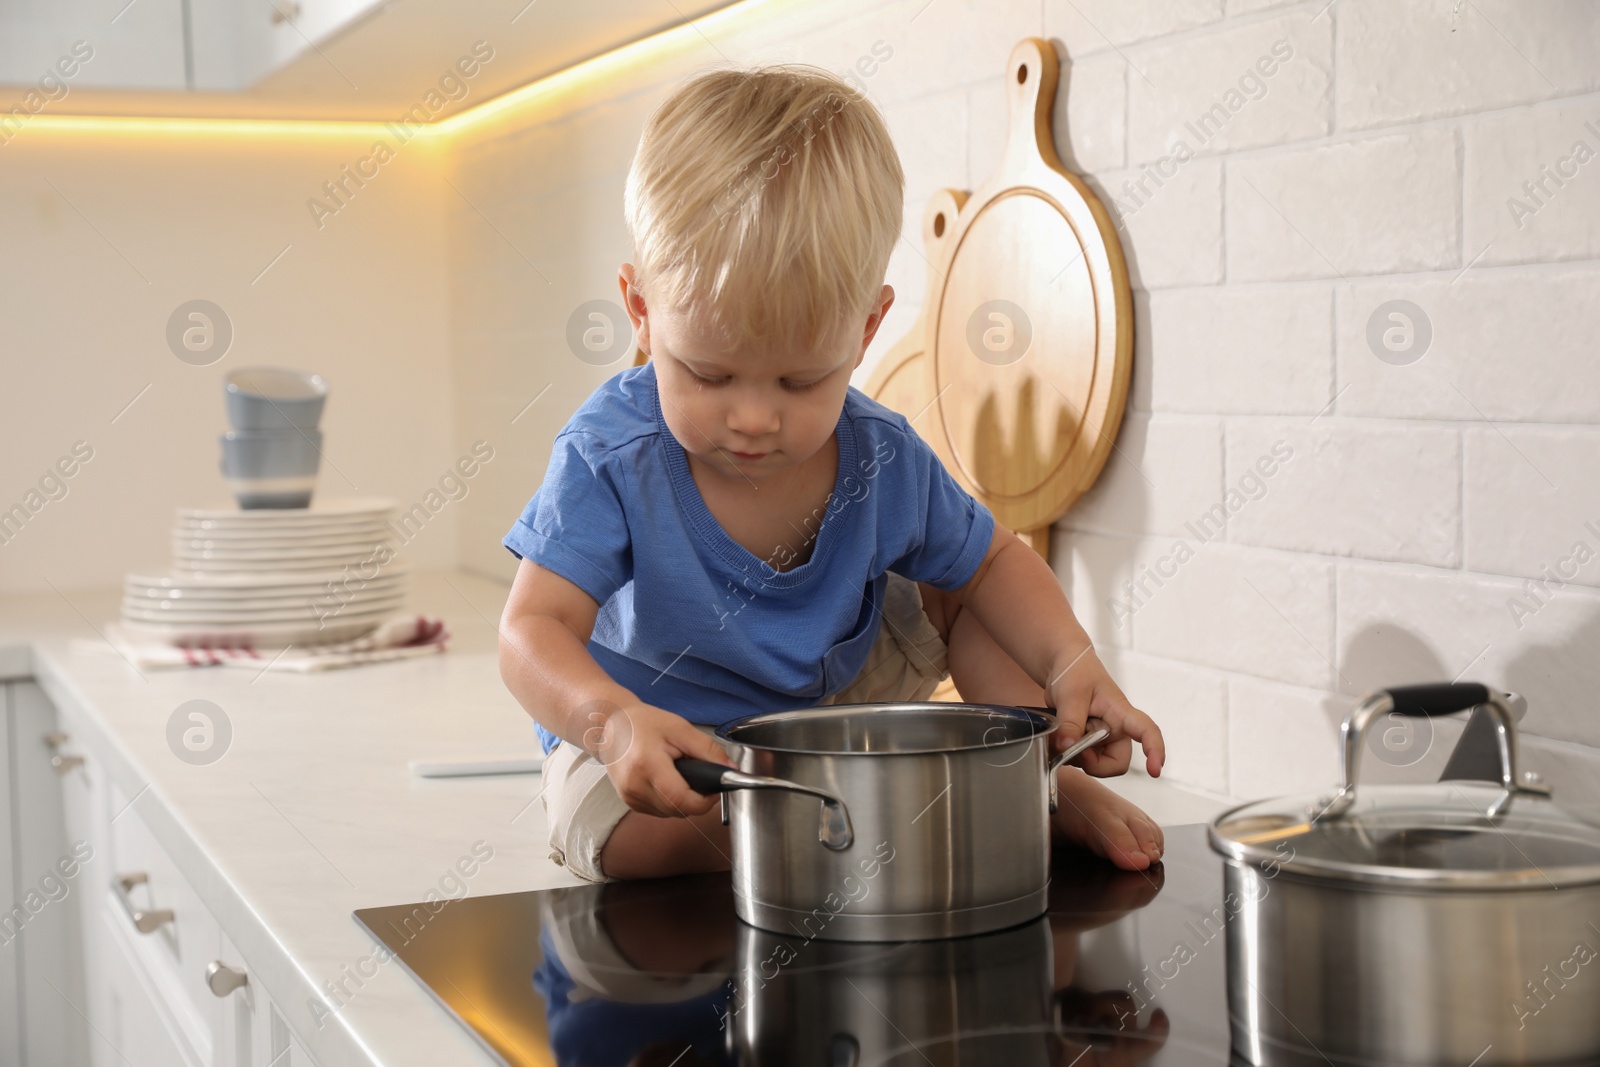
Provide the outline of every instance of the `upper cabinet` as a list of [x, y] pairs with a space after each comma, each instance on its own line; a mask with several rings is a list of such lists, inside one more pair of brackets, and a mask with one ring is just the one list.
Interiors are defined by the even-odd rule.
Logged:
[[364, 16], [382, 11], [387, 5], [381, 0], [189, 0], [190, 18], [187, 37], [192, 75], [187, 87], [200, 90], [238, 91], [248, 88], [307, 53], [317, 56], [317, 49], [358, 24]]
[[0, 6], [0, 81], [22, 86], [53, 75], [69, 88], [154, 89], [235, 92], [248, 88], [354, 27], [363, 17], [390, 6], [382, 0], [96, 0], [23, 0]]
[[[72, 92], [88, 88], [181, 90], [190, 86], [186, 77], [186, 39], [182, 0], [51, 0], [14, 0], [0, 5], [0, 81], [25, 89], [33, 87], [53, 103], [69, 98]], [[0, 96], [0, 110], [9, 110], [13, 102]]]
[[598, 0], [583, 4], [511, 0], [10, 0], [0, 3], [0, 113], [19, 105], [37, 113], [394, 121], [427, 97], [445, 104], [427, 113], [435, 121], [522, 85], [729, 5], [728, 0]]

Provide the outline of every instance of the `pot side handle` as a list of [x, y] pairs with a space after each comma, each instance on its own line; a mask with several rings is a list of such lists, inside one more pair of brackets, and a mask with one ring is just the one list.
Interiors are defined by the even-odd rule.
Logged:
[[693, 790], [704, 795], [724, 794], [737, 789], [773, 789], [790, 791], [815, 797], [822, 802], [818, 839], [827, 848], [833, 851], [843, 851], [853, 844], [853, 828], [847, 807], [841, 798], [826, 790], [782, 779], [749, 775], [734, 769], [708, 761], [685, 757], [674, 761], [674, 766]]
[[1111, 735], [1109, 729], [1099, 728], [1087, 734], [1074, 744], [1049, 759], [1047, 766], [1048, 794], [1048, 808], [1050, 815], [1057, 813], [1059, 805], [1058, 785], [1056, 775], [1057, 770], [1084, 751], [1101, 743]]

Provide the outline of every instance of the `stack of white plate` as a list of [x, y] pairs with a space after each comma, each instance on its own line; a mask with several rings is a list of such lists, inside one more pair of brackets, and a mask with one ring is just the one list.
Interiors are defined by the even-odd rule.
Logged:
[[193, 647], [242, 647], [326, 644], [362, 636], [403, 605], [408, 578], [397, 556], [390, 500], [358, 499], [320, 502], [304, 509], [179, 509], [172, 533], [173, 564], [168, 575], [127, 575], [122, 608], [123, 626], [133, 635]]

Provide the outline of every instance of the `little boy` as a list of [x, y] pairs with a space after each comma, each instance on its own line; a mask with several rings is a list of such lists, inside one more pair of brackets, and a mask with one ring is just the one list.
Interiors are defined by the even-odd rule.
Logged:
[[849, 385], [895, 296], [882, 281], [902, 222], [903, 174], [882, 115], [863, 97], [821, 69], [788, 65], [702, 74], [674, 93], [648, 121], [626, 182], [625, 206], [637, 263], [621, 265], [618, 284], [647, 363], [618, 373], [599, 387], [556, 437], [546, 477], [503, 543], [522, 561], [502, 618], [500, 665], [506, 685], [539, 724], [552, 858], [592, 882], [727, 869], [730, 843], [715, 799], [692, 792], [672, 764], [683, 755], [733, 765], [713, 727], [753, 713], [844, 703], [924, 700], [949, 675], [966, 702], [1054, 707], [1061, 724], [1050, 740], [1055, 752], [1081, 737], [1091, 716], [1111, 728], [1111, 738], [1058, 772], [1061, 802], [1052, 835], [1096, 851], [1124, 869], [1143, 869], [1161, 857], [1162, 833], [1143, 813], [1088, 777], [1125, 773], [1136, 739], [1154, 776], [1165, 758], [1160, 729], [1128, 701], [1099, 660], [1048, 565], [955, 481], [906, 419]]

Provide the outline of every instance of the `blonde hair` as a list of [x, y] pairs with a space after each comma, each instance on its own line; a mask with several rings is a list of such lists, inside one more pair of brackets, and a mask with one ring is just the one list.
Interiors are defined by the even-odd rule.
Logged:
[[878, 295], [902, 224], [904, 175], [885, 122], [869, 99], [826, 70], [805, 64], [783, 64], [744, 70], [720, 69], [697, 75], [666, 99], [647, 121], [627, 177], [624, 209], [635, 252], [636, 281], [650, 303], [704, 315], [707, 327], [733, 345], [773, 339], [814, 348], [839, 329], [846, 317], [865, 316]]

